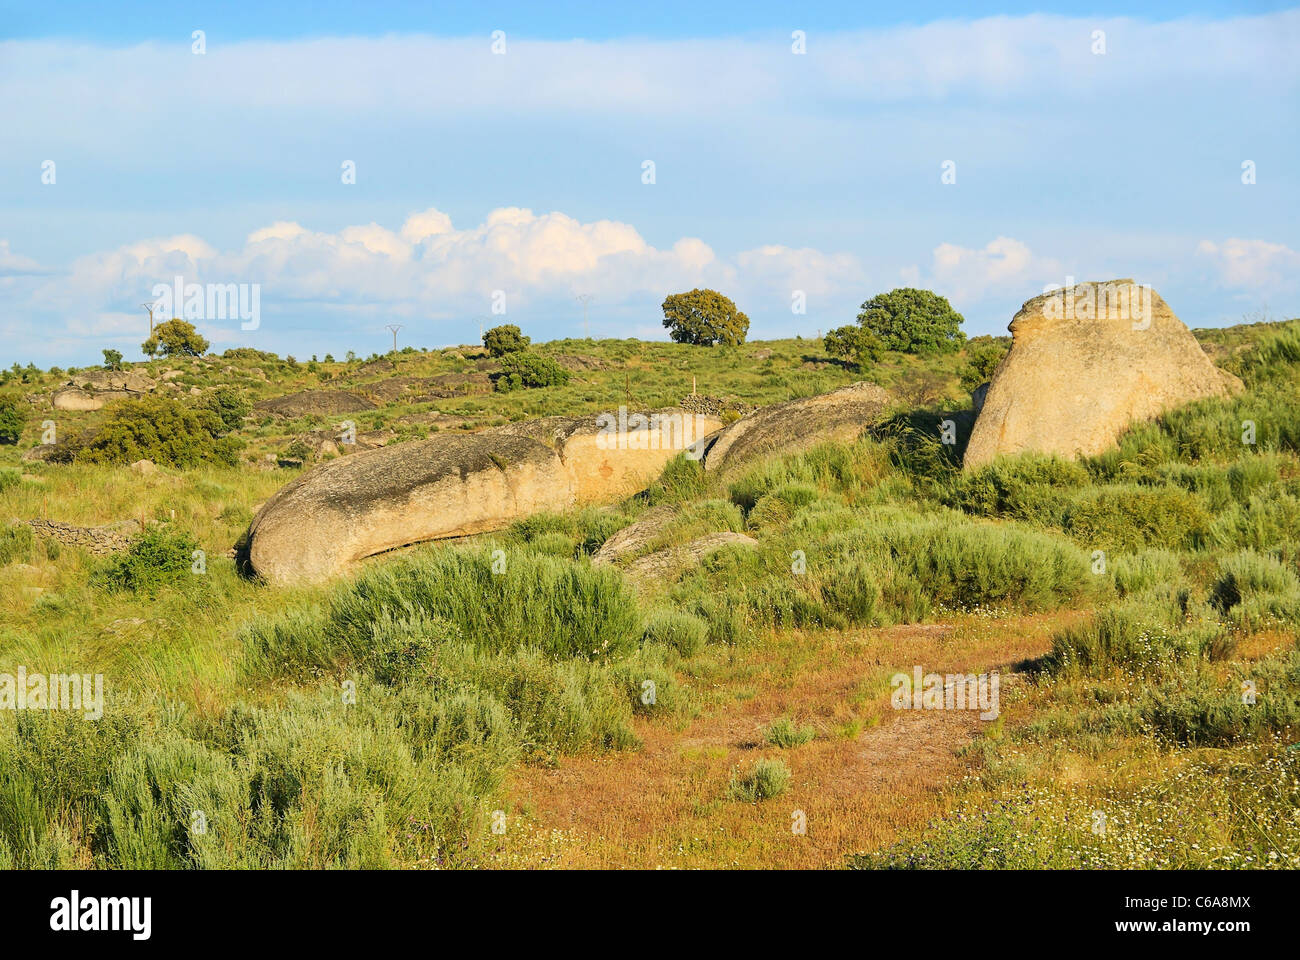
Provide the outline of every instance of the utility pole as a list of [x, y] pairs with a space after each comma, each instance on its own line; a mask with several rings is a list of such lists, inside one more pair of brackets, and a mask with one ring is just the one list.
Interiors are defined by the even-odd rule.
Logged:
[[583, 305], [584, 338], [590, 341], [590, 336], [588, 320], [588, 303], [592, 300], [592, 295], [588, 294], [580, 294], [575, 296], [575, 299], [579, 300]]
[[156, 305], [153, 301], [144, 303], [140, 305], [148, 311], [149, 319], [149, 334], [152, 339], [154, 327], [153, 311]]
[[403, 326], [399, 324], [391, 324], [386, 326], [386, 328], [393, 333], [393, 354], [396, 355], [397, 351], [397, 333]]

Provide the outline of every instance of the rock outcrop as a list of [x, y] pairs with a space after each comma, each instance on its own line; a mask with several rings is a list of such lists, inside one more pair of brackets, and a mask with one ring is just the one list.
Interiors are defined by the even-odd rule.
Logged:
[[23, 452], [21, 459], [24, 463], [45, 462], [57, 450], [57, 444], [51, 443], [42, 443], [30, 448]]
[[156, 390], [157, 381], [138, 371], [113, 371], [92, 369], [72, 374], [62, 387], [54, 392], [51, 399], [54, 409], [73, 412], [98, 411], [109, 401], [147, 394]]
[[705, 471], [730, 472], [764, 456], [796, 452], [829, 440], [853, 440], [880, 418], [888, 405], [889, 397], [885, 390], [872, 383], [860, 382], [827, 393], [761, 408], [729, 425], [702, 445]]
[[656, 582], [666, 582], [676, 578], [684, 568], [696, 565], [706, 556], [726, 547], [756, 548], [760, 545], [757, 540], [744, 534], [728, 531], [724, 531], [699, 537], [684, 544], [664, 549], [635, 560], [626, 567], [626, 575], [640, 587]]
[[53, 408], [57, 410], [82, 412], [100, 410], [106, 402], [105, 396], [95, 394], [77, 387], [64, 387], [54, 392], [52, 399]]
[[309, 390], [260, 401], [253, 406], [256, 411], [288, 418], [293, 418], [310, 415], [334, 415], [359, 412], [376, 409], [377, 405], [368, 399], [346, 391], [334, 390]]
[[988, 463], [999, 455], [1032, 452], [1070, 457], [1095, 455], [1113, 447], [1122, 431], [1132, 422], [1153, 418], [1165, 410], [1200, 398], [1231, 394], [1243, 389], [1239, 379], [1215, 367], [1187, 328], [1158, 294], [1127, 279], [1080, 285], [1027, 300], [1009, 326], [1014, 343], [990, 383], [967, 447], [963, 464], [968, 470]]
[[680, 511], [678, 505], [666, 504], [650, 508], [634, 522], [611, 535], [592, 556], [592, 563], [596, 565], [611, 564], [632, 556], [646, 549], [655, 537], [676, 518]]
[[441, 437], [367, 451], [323, 463], [301, 475], [270, 498], [255, 517], [250, 527], [249, 560], [256, 573], [277, 583], [325, 579], [364, 557], [415, 542], [487, 532], [533, 512], [564, 509], [573, 503], [571, 484], [558, 458], [548, 447], [522, 437], [476, 435]]
[[552, 448], [562, 461], [573, 485], [576, 501], [579, 505], [616, 502], [643, 490], [660, 475], [667, 461], [719, 429], [723, 423], [716, 417], [670, 408], [641, 414], [605, 414], [598, 417], [549, 417], [509, 424], [493, 429], [489, 433], [528, 437]]
[[157, 382], [145, 374], [133, 370], [121, 371], [97, 370], [92, 369], [71, 374], [67, 384], [89, 391], [134, 394], [143, 394], [153, 391]]
[[[659, 435], [649, 428], [620, 431], [619, 419], [556, 417], [510, 425], [472, 435], [446, 435], [360, 452], [315, 466], [279, 491], [259, 510], [250, 527], [249, 560], [256, 573], [275, 583], [325, 579], [365, 557], [408, 544], [489, 532], [538, 511], [562, 511], [581, 504], [616, 502], [648, 486], [682, 446], [657, 441], [673, 430], [671, 417], [645, 421], [660, 426]], [[713, 429], [717, 421], [705, 420], [695, 426]]]

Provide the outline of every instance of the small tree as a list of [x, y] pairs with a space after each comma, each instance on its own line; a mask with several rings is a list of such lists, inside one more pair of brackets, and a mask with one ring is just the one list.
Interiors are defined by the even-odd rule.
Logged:
[[861, 326], [848, 325], [830, 331], [825, 336], [824, 343], [826, 351], [829, 355], [843, 359], [849, 365], [859, 369], [870, 363], [878, 362], [881, 352], [881, 344], [878, 338]]
[[123, 356], [121, 352], [113, 349], [104, 349], [102, 352], [104, 359], [104, 369], [111, 371], [122, 371]]
[[200, 356], [208, 350], [210, 344], [197, 331], [193, 325], [183, 320], [173, 318], [156, 326], [152, 337], [142, 344], [142, 350], [148, 355], [153, 356], [149, 349], [151, 343], [155, 344], [155, 352], [160, 348], [163, 355]]
[[521, 334], [520, 328], [515, 325], [500, 325], [486, 331], [483, 336], [483, 344], [491, 356], [498, 357], [527, 349], [530, 343], [530, 338]]
[[967, 339], [960, 328], [965, 319], [951, 307], [946, 298], [930, 291], [911, 288], [900, 288], [878, 295], [863, 304], [857, 319], [862, 327], [879, 339], [883, 349], [907, 353], [926, 354], [947, 352], [959, 348]]
[[534, 354], [521, 351], [516, 351], [502, 359], [502, 373], [495, 382], [496, 390], [504, 392], [520, 388], [544, 387], [567, 384], [571, 376], [570, 372], [551, 359]]
[[142, 352], [148, 357], [153, 358], [159, 353], [160, 345], [156, 337], [152, 336], [141, 345]]
[[671, 339], [676, 342], [711, 346], [715, 344], [739, 345], [744, 342], [749, 326], [749, 318], [737, 309], [733, 301], [716, 291], [708, 289], [694, 289], [690, 292], [671, 295], [661, 304], [664, 315], [663, 326], [669, 329]]
[[0, 397], [0, 444], [17, 444], [25, 424], [25, 420], [16, 400], [11, 397]]
[[991, 380], [994, 372], [1008, 352], [1008, 346], [990, 336], [979, 336], [969, 342], [967, 365], [958, 372], [961, 385], [967, 392], [971, 392], [981, 385]]

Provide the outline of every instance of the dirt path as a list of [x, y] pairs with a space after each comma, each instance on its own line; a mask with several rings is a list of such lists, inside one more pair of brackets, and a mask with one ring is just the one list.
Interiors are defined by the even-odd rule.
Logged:
[[[1083, 616], [1082, 611], [1003, 620], [957, 617], [951, 623], [844, 632], [789, 633], [737, 652], [711, 676], [690, 681], [693, 688], [707, 690], [708, 705], [688, 724], [641, 721], [636, 729], [644, 744], [640, 751], [563, 759], [557, 769], [530, 767], [517, 771], [508, 787], [514, 808], [494, 865], [529, 867], [839, 867], [846, 854], [887, 844], [901, 830], [921, 826], [944, 809], [943, 789], [973, 769], [977, 760], [961, 751], [979, 737], [1000, 735], [1001, 723], [981, 721], [975, 711], [894, 711], [889, 704], [889, 677], [920, 663], [926, 672], [1002, 673], [1002, 715], [1014, 709], [1015, 664], [1047, 651], [1052, 631]], [[761, 756], [785, 760], [792, 774], [787, 791], [757, 805], [727, 800], [726, 791], [733, 767], [745, 768]], [[785, 715], [817, 729], [815, 740], [784, 751], [764, 742], [768, 724]], [[791, 829], [801, 813], [807, 824], [803, 835]]]

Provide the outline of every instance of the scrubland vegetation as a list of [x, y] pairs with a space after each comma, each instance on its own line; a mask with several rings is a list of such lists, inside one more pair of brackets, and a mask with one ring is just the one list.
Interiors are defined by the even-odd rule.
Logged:
[[[1300, 652], [1300, 323], [1208, 333], [1204, 340], [1248, 386], [1243, 396], [1194, 404], [1127, 431], [1117, 451], [1080, 463], [1025, 456], [963, 474], [960, 447], [939, 442], [940, 419], [969, 423], [961, 382], [988, 360], [990, 342], [848, 368], [802, 340], [728, 347], [569, 341], [528, 347], [546, 362], [581, 353], [585, 367], [545, 385], [504, 390], [417, 402], [401, 398], [350, 416], [361, 430], [406, 426], [402, 439], [429, 434], [422, 418], [458, 418], [457, 430], [546, 414], [674, 404], [692, 388], [749, 404], [791, 399], [867, 377], [895, 390], [896, 414], [860, 440], [772, 458], [722, 480], [680, 457], [647, 492], [618, 507], [530, 517], [497, 534], [380, 557], [334, 585], [273, 590], [241, 575], [234, 550], [257, 506], [295, 473], [248, 466], [328, 418], [271, 418], [249, 404], [305, 387], [359, 385], [381, 376], [469, 372], [475, 362], [448, 352], [411, 353], [373, 362], [316, 363], [316, 370], [257, 353], [211, 363], [172, 357], [138, 369], [181, 368], [181, 385], [216, 388], [182, 404], [183, 450], [149, 434], [152, 401], [127, 401], [60, 426], [77, 439], [64, 463], [19, 463], [19, 447], [0, 448], [0, 512], [21, 520], [47, 516], [84, 524], [139, 517], [149, 529], [128, 551], [105, 558], [37, 536], [23, 523], [0, 529], [0, 670], [104, 672], [109, 697], [102, 720], [51, 711], [0, 712], [0, 865], [24, 867], [470, 867], [496, 864], [515, 834], [493, 834], [493, 810], [527, 821], [529, 800], [510, 785], [512, 773], [594, 756], [633, 755], [651, 732], [680, 729], [747, 694], [747, 668], [786, 634], [871, 636], [894, 625], [980, 622], [996, 635], [1031, 617], [1063, 617], [1049, 644], [1025, 661], [985, 663], [1024, 678], [1004, 693], [1003, 714], [962, 748], [967, 775], [946, 785], [934, 820], [871, 849], [842, 848], [820, 865], [869, 867], [1300, 866]], [[701, 813], [730, 829], [802, 788], [800, 756], [826, 738], [851, 741], [892, 720], [880, 676], [865, 676], [833, 727], [800, 711], [774, 709], [748, 758], [700, 788]], [[721, 530], [751, 535], [758, 547], [728, 546], [665, 578], [634, 586], [622, 569], [638, 556]], [[639, 554], [606, 566], [590, 559], [607, 539], [657, 506], [675, 508]], [[141, 456], [175, 465], [141, 476], [118, 466]], [[4, 391], [15, 399], [43, 382], [13, 376]], [[796, 845], [784, 807], [768, 829]], [[875, 668], [885, 676], [914, 662], [901, 652]], [[49, 414], [30, 407], [25, 437]], [[194, 550], [206, 551], [205, 572], [192, 571]]]

